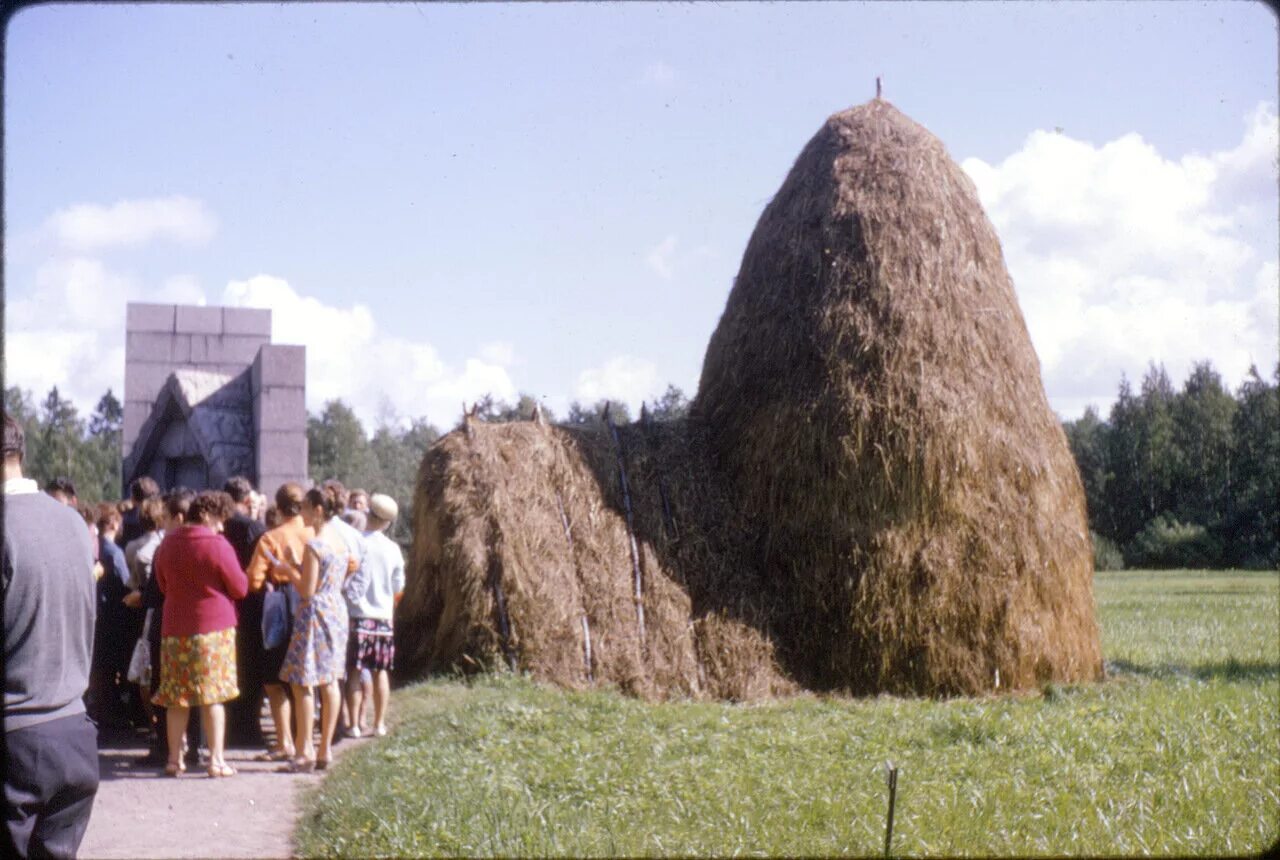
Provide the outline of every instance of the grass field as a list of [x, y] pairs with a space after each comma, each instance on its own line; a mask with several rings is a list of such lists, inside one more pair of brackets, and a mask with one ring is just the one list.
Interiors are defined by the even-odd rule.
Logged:
[[1109, 681], [1012, 697], [934, 701], [885, 697], [859, 700], [808, 697], [751, 706], [682, 702], [650, 706], [609, 692], [568, 693], [511, 676], [420, 684], [397, 692], [394, 735], [350, 752], [306, 802], [296, 839], [302, 855], [465, 855], [882, 854], [887, 800], [883, 763], [892, 759], [900, 768], [893, 854], [1232, 854], [1261, 852], [1280, 835], [1280, 575], [1274, 572], [1123, 572], [1098, 574], [1096, 588]]

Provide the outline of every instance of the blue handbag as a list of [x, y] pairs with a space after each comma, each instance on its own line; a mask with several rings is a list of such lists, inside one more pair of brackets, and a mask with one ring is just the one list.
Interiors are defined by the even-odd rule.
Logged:
[[289, 609], [287, 595], [283, 589], [268, 586], [269, 590], [265, 593], [261, 626], [264, 649], [271, 650], [286, 642], [289, 631]]

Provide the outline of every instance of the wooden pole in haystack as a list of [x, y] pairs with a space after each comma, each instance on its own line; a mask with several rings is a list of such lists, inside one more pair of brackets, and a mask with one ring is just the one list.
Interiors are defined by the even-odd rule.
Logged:
[[[589, 683], [594, 683], [592, 664], [592, 648], [589, 621], [585, 609], [580, 616], [581, 625], [583, 633], [585, 675]], [[562, 493], [557, 488], [556, 497], [559, 514], [569, 551], [574, 560], [575, 572], [580, 576], [577, 559], [574, 553], [574, 542], [570, 525], [564, 504]]]
[[615, 444], [621, 487], [623, 495], [625, 515], [633, 573], [634, 597], [640, 641], [642, 649], [646, 647], [645, 619], [643, 601], [643, 583], [639, 560], [638, 547], [635, 537], [631, 499], [625, 466], [625, 461], [622, 442], [616, 425], [613, 421], [610, 410], [611, 404], [606, 404], [603, 416]]

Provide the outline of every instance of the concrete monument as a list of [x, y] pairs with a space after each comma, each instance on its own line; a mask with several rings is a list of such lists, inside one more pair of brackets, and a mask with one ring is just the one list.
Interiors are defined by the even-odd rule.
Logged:
[[262, 309], [131, 303], [127, 305], [125, 395], [123, 433], [123, 488], [138, 476], [151, 475], [164, 489], [180, 485], [195, 489], [220, 488], [228, 477], [239, 474], [250, 478], [260, 490], [270, 496], [285, 480], [306, 483], [308, 461], [305, 401], [305, 346], [271, 344], [271, 310]]

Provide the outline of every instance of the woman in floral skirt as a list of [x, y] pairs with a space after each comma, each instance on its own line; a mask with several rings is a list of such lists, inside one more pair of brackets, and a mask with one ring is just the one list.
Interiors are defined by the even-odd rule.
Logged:
[[[296, 707], [296, 732], [297, 756], [287, 769], [296, 772], [326, 768], [330, 759], [330, 746], [336, 725], [340, 703], [339, 683], [343, 677], [348, 633], [348, 613], [341, 589], [347, 573], [348, 549], [333, 519], [342, 511], [341, 498], [335, 490], [327, 487], [308, 490], [302, 508], [303, 521], [314, 529], [316, 537], [308, 542], [301, 561], [292, 555], [280, 566], [286, 570], [301, 597], [295, 616], [292, 636], [279, 678], [291, 685]], [[311, 728], [314, 718], [313, 687], [320, 687], [323, 706], [319, 751], [314, 750]]]
[[160, 651], [161, 681], [153, 702], [166, 709], [169, 757], [165, 772], [173, 777], [185, 770], [181, 755], [183, 737], [191, 707], [199, 707], [210, 749], [208, 773], [211, 777], [229, 777], [236, 773], [224, 760], [225, 715], [222, 703], [238, 697], [235, 642], [236, 613], [233, 602], [246, 596], [248, 581], [230, 544], [217, 531], [233, 508], [226, 493], [203, 492], [191, 503], [184, 524], [170, 531], [155, 552], [153, 569], [158, 587], [164, 595]]

